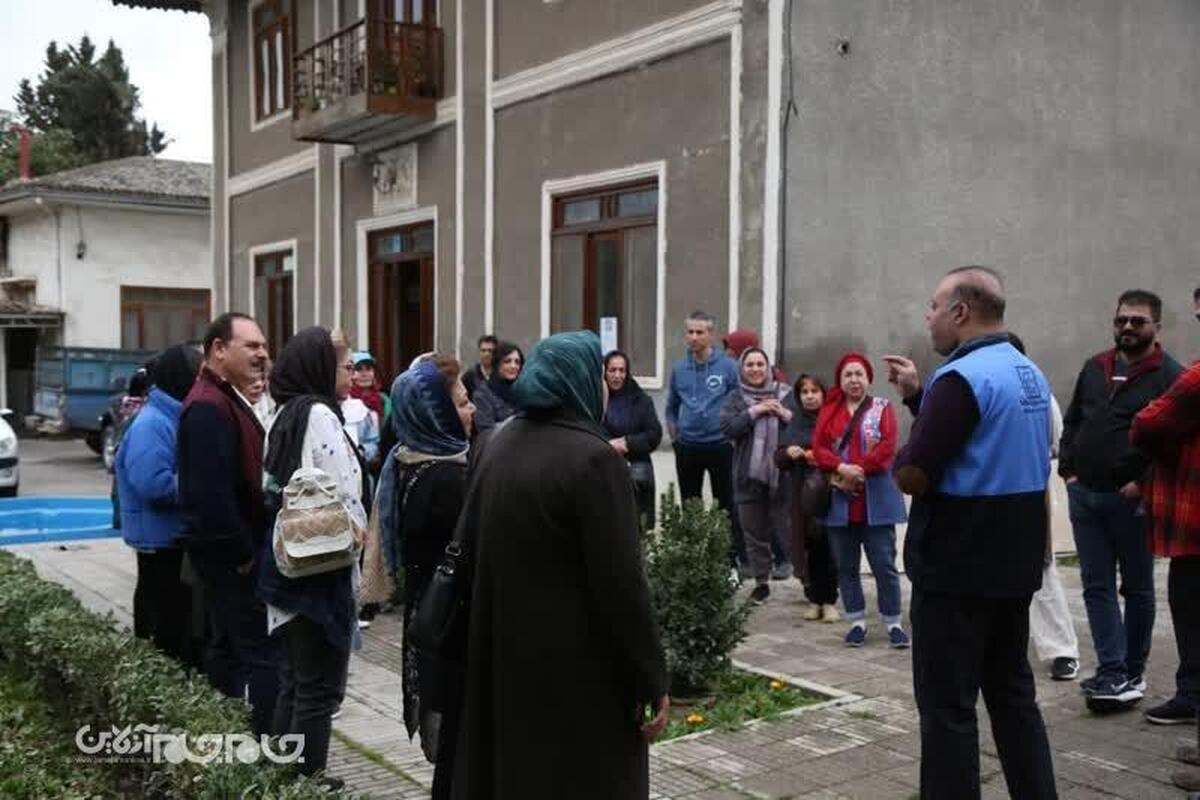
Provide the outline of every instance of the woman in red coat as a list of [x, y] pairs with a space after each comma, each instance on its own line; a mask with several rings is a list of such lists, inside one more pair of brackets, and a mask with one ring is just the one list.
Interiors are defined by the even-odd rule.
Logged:
[[889, 472], [897, 448], [898, 428], [892, 403], [868, 394], [874, 371], [866, 356], [848, 352], [837, 365], [835, 386], [830, 390], [817, 421], [813, 441], [813, 458], [816, 466], [830, 474], [834, 487], [829, 511], [824, 520], [838, 569], [839, 586], [847, 619], [852, 622], [844, 644], [860, 648], [866, 640], [865, 604], [860, 573], [861, 556], [864, 550], [877, 585], [878, 605], [891, 648], [908, 648], [910, 639], [901, 627], [901, 588], [897, 569], [895, 525], [906, 521], [906, 509], [901, 495]]

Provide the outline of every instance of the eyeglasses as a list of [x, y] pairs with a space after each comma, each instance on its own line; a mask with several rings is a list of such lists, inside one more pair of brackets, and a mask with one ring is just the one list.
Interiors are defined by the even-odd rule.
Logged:
[[1122, 315], [1113, 317], [1113, 324], [1115, 328], [1122, 329], [1127, 326], [1131, 327], [1135, 330], [1139, 330], [1152, 322], [1149, 318], [1141, 316], [1124, 316]]

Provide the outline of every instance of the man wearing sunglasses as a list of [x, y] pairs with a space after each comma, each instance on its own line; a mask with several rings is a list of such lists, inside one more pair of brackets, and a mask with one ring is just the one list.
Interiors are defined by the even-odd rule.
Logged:
[[[1098, 661], [1097, 673], [1080, 684], [1090, 710], [1101, 712], [1130, 708], [1144, 697], [1146, 686], [1143, 676], [1150, 648], [1155, 614], [1153, 559], [1147, 540], [1147, 520], [1142, 506], [1141, 487], [1150, 461], [1130, 445], [1130, 429], [1135, 415], [1170, 387], [1183, 369], [1159, 345], [1162, 303], [1158, 296], [1145, 290], [1130, 290], [1120, 296], [1112, 323], [1115, 347], [1087, 360], [1080, 374], [1066, 415], [1060, 449], [1059, 474], [1066, 480], [1070, 513], [1081, 570], [1085, 604]], [[1120, 594], [1125, 598], [1124, 615], [1118, 600], [1117, 569], [1121, 577]]]

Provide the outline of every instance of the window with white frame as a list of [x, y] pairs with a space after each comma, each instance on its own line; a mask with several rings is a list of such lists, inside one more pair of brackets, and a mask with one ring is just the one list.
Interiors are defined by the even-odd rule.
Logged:
[[255, 121], [261, 121], [274, 116], [291, 107], [291, 49], [289, 20], [285, 0], [264, 0], [252, 8], [253, 42], [253, 66]]
[[632, 373], [645, 375], [657, 373], [658, 219], [659, 189], [657, 178], [553, 197], [551, 237], [551, 332], [581, 329], [616, 331], [615, 344], [629, 355]]

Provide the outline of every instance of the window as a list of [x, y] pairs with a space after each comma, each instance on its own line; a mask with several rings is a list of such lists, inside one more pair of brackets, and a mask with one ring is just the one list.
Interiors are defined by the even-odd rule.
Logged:
[[121, 347], [127, 349], [160, 350], [178, 344], [203, 339], [210, 317], [210, 290], [201, 290], [121, 286]]
[[273, 360], [294, 332], [293, 316], [294, 254], [290, 249], [257, 255], [254, 260], [254, 315], [262, 327], [266, 336], [270, 355]]
[[256, 121], [274, 116], [290, 107], [290, 91], [291, 49], [289, 21], [284, 9], [284, 0], [265, 0], [252, 10], [254, 35], [253, 44], [255, 110]]
[[551, 326], [553, 332], [585, 328], [600, 332], [602, 319], [610, 318], [616, 321], [617, 346], [628, 353], [633, 372], [656, 373], [656, 313], [658, 270], [658, 185], [656, 180], [554, 198], [551, 251]]
[[437, 4], [436, 0], [371, 0], [375, 17], [379, 19], [402, 23], [436, 26]]

